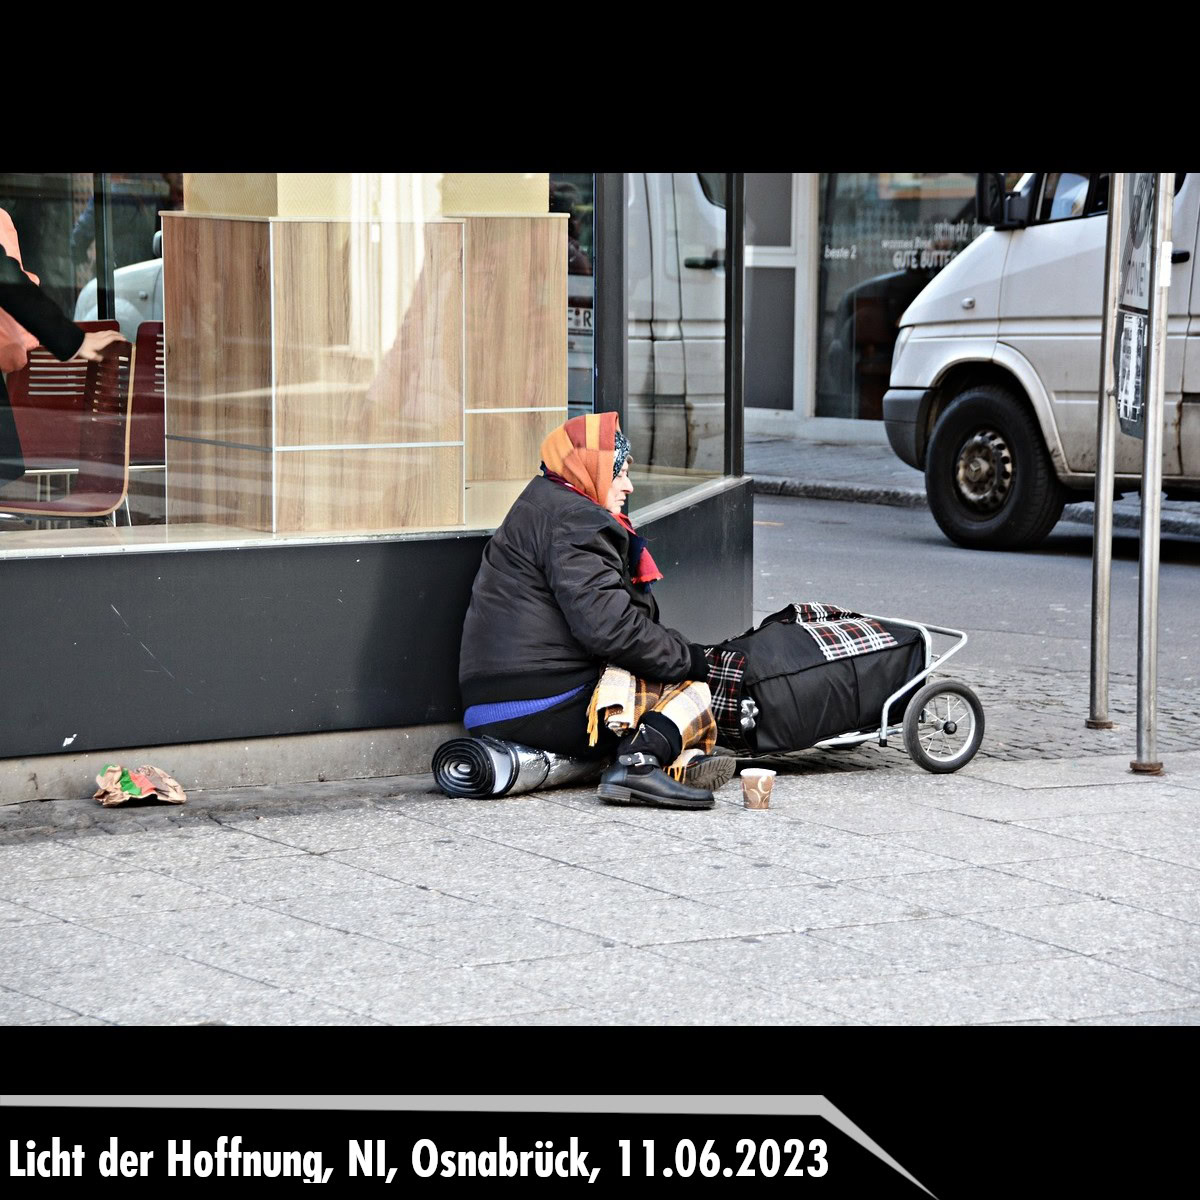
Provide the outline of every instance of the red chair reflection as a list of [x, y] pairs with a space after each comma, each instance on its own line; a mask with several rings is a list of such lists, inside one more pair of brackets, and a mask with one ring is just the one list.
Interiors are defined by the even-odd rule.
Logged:
[[[25, 401], [25, 417], [38, 410], [31, 406], [47, 396], [54, 401], [52, 418], [18, 424], [27, 463], [43, 462], [42, 469], [77, 470], [70, 493], [55, 498], [7, 500], [0, 494], [0, 511], [41, 517], [90, 518], [109, 516], [124, 501], [128, 487], [131, 381], [134, 350], [127, 341], [106, 346], [100, 361], [73, 360], [62, 364], [40, 346], [30, 353], [29, 378], [14, 389], [14, 412], [18, 396]], [[26, 430], [36, 431], [37, 441], [26, 443]], [[9, 376], [9, 386], [21, 371]], [[65, 399], [77, 402], [68, 408]]]
[[[89, 363], [81, 358], [61, 363], [46, 347], [38, 346], [29, 352], [27, 366], [9, 375], [7, 385], [27, 474], [39, 475], [74, 469], [79, 464]], [[120, 326], [115, 319], [77, 322], [84, 331], [117, 330]]]
[[130, 448], [130, 465], [136, 467], [162, 467], [165, 463], [164, 411], [165, 373], [163, 322], [141, 322], [137, 330], [132, 389]]

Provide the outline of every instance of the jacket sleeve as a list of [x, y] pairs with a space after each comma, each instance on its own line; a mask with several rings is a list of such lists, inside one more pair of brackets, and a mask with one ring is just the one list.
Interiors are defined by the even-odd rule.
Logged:
[[77, 352], [83, 341], [83, 330], [64, 317], [58, 308], [40, 288], [27, 278], [17, 262], [0, 247], [0, 307], [10, 315], [62, 361], [70, 359]]
[[689, 643], [680, 633], [650, 620], [635, 607], [623, 579], [619, 543], [616, 532], [576, 518], [567, 520], [553, 529], [546, 557], [545, 575], [574, 638], [593, 656], [657, 683], [706, 678], [706, 661], [702, 648]]

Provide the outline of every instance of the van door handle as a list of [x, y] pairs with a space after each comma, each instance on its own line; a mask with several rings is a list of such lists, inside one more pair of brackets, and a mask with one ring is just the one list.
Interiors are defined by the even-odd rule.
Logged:
[[684, 266], [688, 268], [711, 270], [725, 265], [725, 251], [718, 248], [710, 257], [685, 257]]
[[1186, 250], [1177, 250], [1172, 252], [1171, 259], [1171, 264], [1178, 264], [1187, 262], [1190, 257], [1190, 251]]

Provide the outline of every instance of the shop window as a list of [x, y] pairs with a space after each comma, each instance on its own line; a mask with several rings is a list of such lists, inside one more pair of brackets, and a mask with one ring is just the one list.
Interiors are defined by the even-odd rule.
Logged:
[[899, 317], [926, 284], [984, 229], [974, 221], [975, 175], [953, 173], [822, 174], [820, 178], [817, 415], [881, 420]]
[[[70, 496], [87, 453], [88, 419], [81, 400], [54, 399], [62, 445], [0, 490], [0, 554], [79, 553], [215, 543], [409, 534], [495, 526], [537, 468], [540, 442], [567, 415], [571, 367], [571, 408], [591, 410], [592, 188], [590, 175], [172, 174], [104, 177], [111, 235], [103, 263], [98, 262], [92, 176], [0, 177], [0, 200], [22, 227], [25, 260], [63, 311], [81, 321], [111, 317], [139, 351], [121, 386], [136, 398], [130, 426], [135, 449], [147, 427], [158, 443], [149, 461], [105, 463], [106, 471], [129, 474], [128, 498], [108, 517], [68, 518], [43, 506]], [[50, 412], [39, 382], [23, 393], [37, 423]], [[97, 267], [114, 280], [111, 298], [93, 282]], [[138, 336], [161, 323], [160, 348]], [[136, 408], [144, 391], [158, 413]]]

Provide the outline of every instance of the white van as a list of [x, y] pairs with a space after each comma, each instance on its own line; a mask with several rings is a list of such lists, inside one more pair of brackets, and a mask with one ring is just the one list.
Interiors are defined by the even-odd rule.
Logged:
[[[977, 548], [1017, 548], [1035, 545], [1051, 531], [1067, 501], [1091, 498], [1094, 484], [1108, 189], [1107, 174], [1027, 173], [1006, 196], [1000, 176], [980, 177], [979, 221], [993, 225], [947, 265], [902, 314], [883, 411], [888, 438], [900, 459], [924, 471], [931, 512], [946, 535], [960, 545]], [[1168, 298], [1163, 485], [1169, 497], [1200, 496], [1200, 280], [1196, 269], [1200, 174], [1175, 175], [1172, 275]], [[1116, 447], [1116, 490], [1138, 490], [1143, 441], [1118, 432]]]

